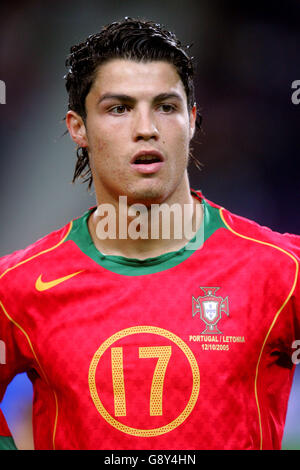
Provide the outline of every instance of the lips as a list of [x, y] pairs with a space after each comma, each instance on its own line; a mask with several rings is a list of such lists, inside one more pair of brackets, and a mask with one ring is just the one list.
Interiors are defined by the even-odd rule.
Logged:
[[149, 174], [158, 172], [163, 165], [164, 161], [164, 158], [162, 154], [156, 150], [141, 150], [134, 155], [130, 163], [132, 168], [140, 173]]
[[150, 149], [148, 150], [141, 150], [134, 155], [131, 161], [131, 164], [149, 164], [159, 162], [163, 162], [164, 160], [163, 156], [159, 151]]
[[159, 157], [152, 155], [141, 155], [141, 156], [137, 158], [134, 162], [134, 164], [148, 164], [155, 163], [159, 161], [160, 161]]

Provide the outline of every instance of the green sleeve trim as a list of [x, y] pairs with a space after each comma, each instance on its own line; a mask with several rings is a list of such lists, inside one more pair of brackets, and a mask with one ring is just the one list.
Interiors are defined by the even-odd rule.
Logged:
[[8, 436], [0, 436], [0, 450], [18, 450], [12, 437]]

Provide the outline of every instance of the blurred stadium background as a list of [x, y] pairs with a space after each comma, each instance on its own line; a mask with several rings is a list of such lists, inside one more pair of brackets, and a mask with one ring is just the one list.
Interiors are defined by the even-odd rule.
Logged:
[[[164, 24], [176, 32], [185, 44], [193, 43], [192, 53], [196, 58], [196, 97], [203, 116], [203, 133], [198, 134], [193, 145], [194, 153], [203, 164], [201, 173], [192, 166], [189, 170], [193, 188], [202, 190], [207, 197], [231, 210], [280, 232], [300, 233], [299, 202], [299, 139], [300, 105], [292, 104], [292, 82], [300, 78], [299, 46], [300, 42], [300, 5], [298, 0], [288, 0], [284, 2], [213, 0], [156, 0], [151, 2], [142, 0], [84, 0], [43, 0], [11, 1], [1, 0], [0, 79], [6, 83], [6, 105], [0, 105], [1, 167], [1, 233], [0, 256], [24, 247], [49, 232], [63, 225], [94, 204], [94, 199], [81, 184], [71, 185], [75, 158], [74, 145], [68, 136], [64, 136], [65, 126], [63, 121], [67, 100], [63, 79], [65, 72], [64, 62], [70, 46], [84, 39], [90, 34], [98, 31], [102, 25], [127, 16], [151, 19]], [[32, 389], [27, 377], [22, 373], [11, 384], [1, 405], [20, 449], [32, 449], [32, 439], [30, 430]], [[283, 449], [300, 449], [299, 391], [300, 375], [297, 367], [289, 404]]]

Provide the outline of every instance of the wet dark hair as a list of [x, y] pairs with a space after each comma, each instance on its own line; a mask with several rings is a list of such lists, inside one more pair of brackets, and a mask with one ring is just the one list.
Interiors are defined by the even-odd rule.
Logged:
[[[68, 109], [74, 111], [80, 115], [85, 122], [86, 116], [85, 99], [89, 92], [94, 80], [99, 66], [112, 59], [120, 58], [144, 62], [162, 60], [173, 64], [183, 83], [187, 98], [188, 109], [191, 110], [195, 102], [194, 84], [193, 80], [194, 70], [192, 59], [187, 52], [190, 46], [184, 47], [173, 33], [169, 31], [159, 24], [149, 21], [125, 17], [124, 20], [107, 25], [98, 33], [91, 35], [82, 43], [72, 46], [66, 61], [68, 72], [65, 76], [65, 83], [69, 98]], [[79, 177], [83, 178], [84, 182], [88, 182], [88, 189], [92, 184], [92, 177], [87, 149], [80, 146], [77, 150], [77, 160], [73, 177], [73, 182]], [[200, 129], [202, 118], [198, 112], [196, 125]], [[190, 155], [196, 164], [200, 164], [194, 157]]]

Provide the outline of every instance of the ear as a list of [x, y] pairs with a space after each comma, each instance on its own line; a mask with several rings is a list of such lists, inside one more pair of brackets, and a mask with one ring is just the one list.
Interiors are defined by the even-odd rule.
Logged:
[[80, 147], [86, 147], [88, 146], [88, 142], [86, 129], [85, 125], [81, 116], [75, 112], [71, 110], [67, 112], [66, 117], [66, 124], [70, 135], [73, 141]]
[[190, 141], [193, 137], [195, 132], [196, 124], [197, 113], [196, 104], [194, 104], [194, 105], [190, 112]]

